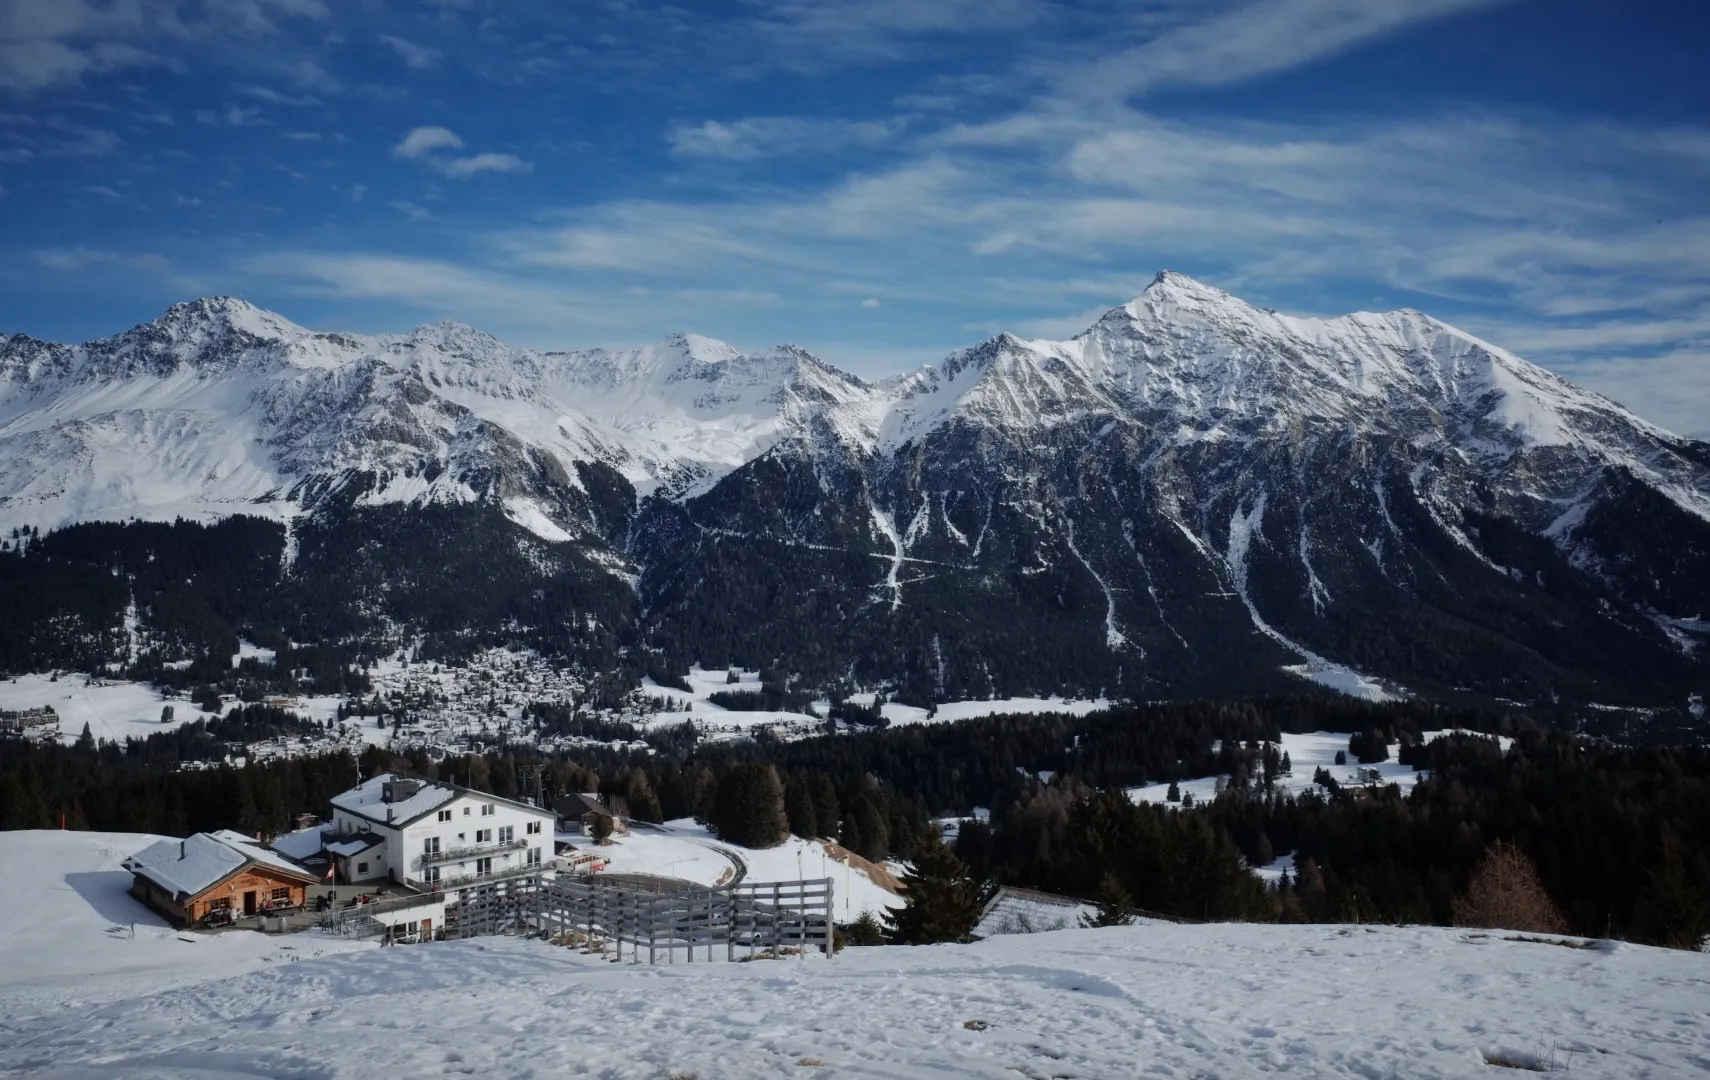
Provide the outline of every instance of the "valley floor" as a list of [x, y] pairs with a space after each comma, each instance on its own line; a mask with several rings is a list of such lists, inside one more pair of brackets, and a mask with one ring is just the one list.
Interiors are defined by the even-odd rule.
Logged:
[[[207, 967], [185, 968], [202, 944], [142, 957], [120, 997], [43, 1012], [0, 1007], [0, 1074], [63, 1078], [289, 1077], [298, 1080], [392, 1076], [723, 1078], [777, 1076], [926, 1077], [1346, 1077], [1367, 1080], [1513, 1076], [1487, 1059], [1565, 1068], [1577, 1077], [1676, 1079], [1710, 1075], [1710, 956], [1621, 945], [1580, 949], [1448, 928], [1226, 925], [1155, 925], [1003, 937], [965, 946], [850, 948], [835, 958], [646, 967], [614, 963], [536, 941], [498, 938], [332, 954], [296, 963], [240, 964], [228, 979]], [[80, 889], [55, 912], [6, 906], [6, 918], [45, 944], [89, 952], [128, 944], [102, 940], [111, 912], [71, 918]], [[19, 955], [15, 930], [5, 952], [13, 983], [29, 978], [24, 964], [51, 964], [47, 952]]]

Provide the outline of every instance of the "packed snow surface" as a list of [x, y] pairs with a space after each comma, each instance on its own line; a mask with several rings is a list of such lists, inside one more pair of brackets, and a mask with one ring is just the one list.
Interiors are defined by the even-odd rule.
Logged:
[[[0, 1048], [20, 1048], [15, 1022], [19, 1016], [141, 996], [212, 979], [222, 979], [254, 969], [367, 946], [314, 932], [287, 936], [267, 935], [247, 930], [229, 930], [215, 934], [180, 931], [128, 894], [133, 876], [120, 866], [125, 859], [155, 843], [177, 840], [148, 834], [42, 831], [0, 831], [0, 863], [8, 867], [0, 882]], [[0, 1074], [21, 1067], [16, 1058], [0, 1062]]]
[[1489, 1058], [1570, 1067], [1575, 1077], [1668, 1080], [1703, 1075], [1710, 1052], [1710, 957], [1638, 947], [1575, 949], [1447, 928], [1223, 925], [1143, 926], [998, 937], [971, 945], [848, 949], [835, 958], [655, 966], [617, 964], [529, 939], [495, 938], [400, 947], [317, 959], [100, 1007], [7, 1021], [0, 1071], [59, 1077], [204, 1078], [212, 1076], [367, 1078], [379, 1076], [596, 1077], [618, 1080], [831, 1076], [921, 1080], [928, 1078], [1307, 1077], [1430, 1080], [1498, 1075]]

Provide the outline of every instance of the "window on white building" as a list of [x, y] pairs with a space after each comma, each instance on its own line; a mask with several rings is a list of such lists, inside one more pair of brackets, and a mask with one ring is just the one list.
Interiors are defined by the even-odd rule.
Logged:
[[490, 843], [492, 840], [492, 829], [482, 829], [475, 832], [475, 841], [477, 844]]
[[509, 843], [513, 841], [514, 837], [514, 826], [505, 826], [498, 829], [498, 838], [500, 843]]
[[441, 822], [448, 822], [452, 820], [452, 812], [449, 808], [438, 811], [437, 820]]
[[527, 854], [526, 865], [533, 866], [539, 866], [542, 862], [542, 849], [538, 848], [529, 848]]
[[478, 858], [475, 862], [475, 875], [479, 877], [491, 875], [492, 869], [492, 861], [491, 857]]
[[370, 865], [366, 862], [359, 862], [357, 865], [357, 874], [366, 874]]
[[539, 821], [531, 821], [526, 824], [526, 834], [531, 835], [539, 834], [542, 830], [542, 823]]
[[425, 855], [436, 855], [440, 853], [441, 849], [441, 842], [439, 837], [435, 836], [424, 839], [423, 850]]
[[441, 868], [438, 866], [433, 866], [426, 869], [423, 875], [423, 880], [426, 884], [433, 885], [437, 884], [440, 879]]
[[466, 804], [462, 809], [462, 811], [464, 816], [468, 816], [470, 813], [470, 807]]
[[494, 804], [482, 804], [481, 809], [481, 816], [492, 816], [495, 812], [495, 808]]

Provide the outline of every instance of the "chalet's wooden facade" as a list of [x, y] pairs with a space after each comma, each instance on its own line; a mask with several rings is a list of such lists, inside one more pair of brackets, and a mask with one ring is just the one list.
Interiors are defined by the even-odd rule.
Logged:
[[239, 918], [264, 914], [276, 908], [305, 906], [308, 888], [319, 883], [319, 877], [254, 839], [226, 830], [210, 833], [199, 833], [180, 841], [161, 840], [126, 860], [125, 865], [134, 875], [131, 895], [179, 924], [194, 925], [212, 912], [224, 910]]
[[253, 916], [272, 906], [286, 904], [301, 906], [306, 904], [308, 886], [318, 883], [309, 875], [293, 876], [271, 866], [252, 864], [196, 894], [175, 896], [155, 882], [141, 875], [134, 876], [132, 894], [173, 921], [184, 924], [194, 924], [215, 909], [227, 908], [239, 916]]

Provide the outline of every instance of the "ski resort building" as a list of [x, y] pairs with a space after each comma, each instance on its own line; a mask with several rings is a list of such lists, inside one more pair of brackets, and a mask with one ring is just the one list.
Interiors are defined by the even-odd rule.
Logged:
[[315, 875], [249, 837], [227, 830], [199, 833], [182, 840], [162, 840], [128, 858], [122, 865], [133, 874], [132, 895], [177, 923], [194, 924], [206, 918], [253, 916], [287, 908], [300, 908], [306, 903], [306, 890], [317, 882]]
[[276, 845], [304, 862], [319, 854], [330, 861], [337, 883], [391, 885], [421, 892], [448, 892], [465, 885], [541, 872], [552, 859], [554, 812], [443, 782], [383, 773], [332, 798], [333, 820], [308, 830], [280, 838]]

